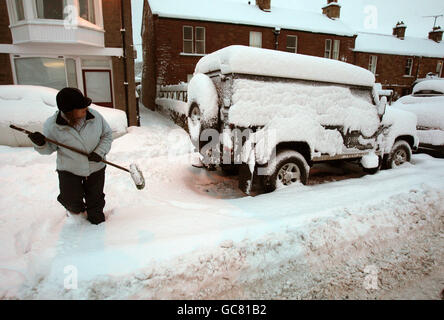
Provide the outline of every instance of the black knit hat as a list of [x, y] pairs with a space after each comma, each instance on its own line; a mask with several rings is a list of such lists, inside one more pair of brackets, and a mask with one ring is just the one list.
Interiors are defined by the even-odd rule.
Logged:
[[65, 113], [71, 111], [75, 109], [82, 109], [87, 107], [91, 105], [92, 101], [90, 98], [84, 96], [80, 90], [76, 88], [67, 87], [59, 91], [56, 98], [58, 109]]

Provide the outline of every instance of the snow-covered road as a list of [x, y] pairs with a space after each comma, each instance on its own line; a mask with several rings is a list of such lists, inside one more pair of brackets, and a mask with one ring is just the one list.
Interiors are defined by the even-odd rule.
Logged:
[[[0, 147], [0, 298], [236, 298], [381, 298], [404, 281], [413, 281], [444, 266], [444, 160], [421, 154], [413, 156], [412, 164], [370, 176], [351, 166], [338, 167], [318, 166], [312, 170], [313, 177], [309, 186], [297, 186], [254, 197], [246, 197], [238, 190], [236, 178], [190, 166], [192, 146], [186, 132], [155, 113], [143, 109], [141, 128], [130, 127], [128, 134], [114, 141], [108, 160], [126, 166], [135, 161], [142, 170], [148, 185], [141, 191], [136, 189], [128, 174], [108, 166], [105, 186], [107, 222], [98, 226], [91, 225], [82, 217], [66, 217], [64, 209], [57, 203], [58, 183], [55, 168], [55, 155], [41, 156], [29, 148]], [[77, 276], [77, 289], [66, 289], [73, 277]], [[440, 272], [437, 279], [444, 280]]]

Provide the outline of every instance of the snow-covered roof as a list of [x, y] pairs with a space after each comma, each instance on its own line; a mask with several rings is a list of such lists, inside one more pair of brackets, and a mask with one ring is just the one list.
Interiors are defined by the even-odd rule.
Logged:
[[311, 12], [271, 6], [271, 12], [264, 12], [257, 7], [254, 0], [251, 0], [250, 6], [246, 0], [245, 3], [234, 2], [227, 0], [210, 1], [206, 0], [189, 0], [185, 1], [169, 0], [148, 0], [149, 4], [153, 14], [156, 14], [161, 17], [220, 22], [236, 24], [249, 25], [304, 31], [339, 35], [346, 36], [355, 36], [355, 32], [339, 20], [332, 20], [320, 13]]
[[196, 66], [195, 73], [206, 73], [220, 70], [222, 74], [236, 73], [257, 75], [290, 78], [346, 84], [373, 87], [375, 80], [374, 74], [363, 68], [339, 61], [335, 60], [293, 53], [238, 45], [234, 45], [221, 49], [206, 56], [201, 59]]
[[424, 38], [406, 37], [402, 40], [393, 35], [389, 35], [370, 33], [359, 33], [355, 43], [355, 51], [362, 52], [387, 54], [391, 54], [411, 56], [418, 56], [444, 58], [444, 42], [438, 43], [432, 40]]

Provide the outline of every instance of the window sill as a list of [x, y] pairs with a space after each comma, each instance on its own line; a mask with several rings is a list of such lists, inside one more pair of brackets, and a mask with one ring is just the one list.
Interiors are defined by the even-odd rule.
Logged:
[[181, 51], [180, 56], [188, 56], [201, 57], [206, 56], [206, 54], [202, 54], [190, 53], [184, 53], [182, 52]]

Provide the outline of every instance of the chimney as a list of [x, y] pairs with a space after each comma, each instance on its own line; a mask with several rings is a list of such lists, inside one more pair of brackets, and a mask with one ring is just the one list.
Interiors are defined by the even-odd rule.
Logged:
[[402, 40], [404, 40], [405, 36], [405, 32], [407, 27], [404, 23], [402, 20], [400, 23], [399, 21], [393, 29], [393, 35]]
[[430, 32], [429, 33], [429, 39], [434, 40], [432, 41], [438, 42], [438, 43], [442, 41], [443, 34], [444, 30], [441, 29], [441, 27], [434, 27], [432, 31]]
[[340, 11], [341, 7], [338, 3], [338, 0], [327, 0], [327, 5], [321, 9], [323, 10], [323, 14], [332, 19], [339, 19], [340, 17]]
[[271, 10], [271, 0], [256, 0], [256, 5], [263, 11], [270, 12]]

